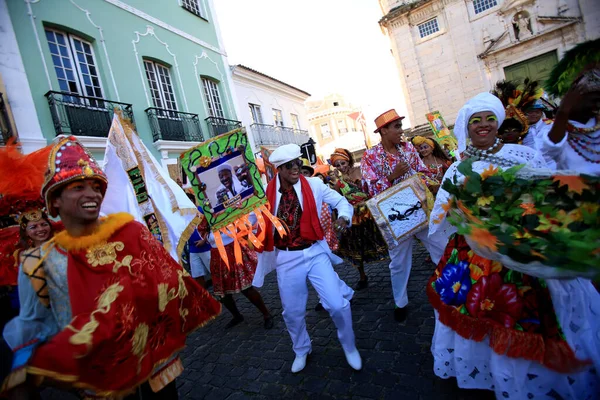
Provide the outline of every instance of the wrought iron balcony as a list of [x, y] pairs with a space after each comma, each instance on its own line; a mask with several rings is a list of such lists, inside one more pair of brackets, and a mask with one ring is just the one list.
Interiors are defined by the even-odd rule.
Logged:
[[152, 107], [145, 110], [151, 126], [154, 141], [160, 140], [179, 141], [187, 141], [200, 142], [204, 141], [199, 119], [197, 114], [182, 112]]
[[12, 131], [12, 126], [9, 118], [8, 113], [4, 99], [3, 93], [0, 93], [0, 128], [1, 132], [0, 141], [0, 145], [5, 145], [8, 141], [14, 134]]
[[307, 142], [310, 138], [308, 131], [264, 124], [251, 124], [250, 128], [254, 138], [256, 145], [277, 146], [292, 143], [301, 145]]
[[217, 136], [235, 129], [241, 128], [241, 121], [231, 120], [227, 119], [218, 117], [209, 117], [205, 119], [210, 132], [211, 137]]
[[45, 95], [48, 101], [57, 137], [62, 134], [67, 135], [74, 135], [98, 137], [107, 137], [110, 129], [115, 108], [121, 109], [123, 115], [133, 121], [133, 113], [131, 104], [118, 102], [105, 99], [82, 96], [75, 94], [52, 91], [48, 91]]

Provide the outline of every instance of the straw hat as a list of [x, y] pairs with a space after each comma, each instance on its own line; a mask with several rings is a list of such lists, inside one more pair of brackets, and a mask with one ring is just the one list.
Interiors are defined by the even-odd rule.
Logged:
[[405, 118], [404, 116], [399, 116], [396, 111], [395, 109], [391, 109], [387, 111], [378, 116], [375, 120], [376, 130], [374, 131], [375, 133], [379, 132], [381, 128], [392, 122], [397, 120], [401, 120]]

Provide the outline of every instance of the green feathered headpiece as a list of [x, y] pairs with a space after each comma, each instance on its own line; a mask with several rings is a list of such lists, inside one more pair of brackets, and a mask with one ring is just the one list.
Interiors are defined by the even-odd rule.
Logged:
[[560, 61], [553, 69], [548, 79], [545, 84], [545, 89], [548, 94], [556, 97], [560, 97], [564, 96], [571, 86], [574, 81], [583, 71], [588, 65], [600, 63], [600, 39], [579, 44], [565, 53], [564, 57]]

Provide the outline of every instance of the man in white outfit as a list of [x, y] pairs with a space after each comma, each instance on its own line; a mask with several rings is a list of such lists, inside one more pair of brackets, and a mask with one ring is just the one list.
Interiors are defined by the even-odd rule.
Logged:
[[333, 225], [341, 232], [350, 226], [353, 214], [353, 208], [344, 197], [328, 187], [318, 178], [306, 178], [299, 173], [302, 165], [300, 147], [294, 144], [289, 144], [277, 148], [268, 159], [278, 169], [278, 174], [267, 186], [267, 195], [273, 212], [286, 228], [283, 236], [268, 222], [265, 231], [266, 236], [264, 251], [260, 256], [254, 282], [254, 286], [262, 286], [264, 276], [269, 270], [276, 269], [279, 289], [283, 308], [283, 317], [291, 337], [296, 356], [291, 369], [294, 374], [305, 368], [307, 356], [311, 351], [311, 343], [306, 327], [305, 317], [308, 294], [307, 277], [316, 290], [324, 307], [329, 313], [338, 331], [338, 335], [348, 363], [354, 370], [362, 369], [362, 361], [355, 344], [350, 303], [352, 292], [340, 279], [332, 266], [332, 262], [338, 264], [344, 262], [332, 253], [327, 244], [319, 220], [323, 202], [338, 210], [339, 217]]

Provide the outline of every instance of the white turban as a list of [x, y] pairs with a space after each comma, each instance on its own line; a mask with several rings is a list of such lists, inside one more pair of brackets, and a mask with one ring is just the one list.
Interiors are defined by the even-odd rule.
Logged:
[[458, 150], [459, 154], [464, 152], [467, 146], [469, 140], [468, 131], [468, 122], [472, 115], [479, 112], [488, 111], [493, 113], [498, 119], [498, 127], [502, 124], [505, 118], [505, 109], [500, 99], [488, 92], [484, 92], [479, 94], [472, 98], [461, 108], [455, 121], [454, 132], [458, 142]]
[[287, 144], [279, 147], [272, 152], [269, 158], [269, 162], [277, 168], [282, 165], [288, 162], [301, 157], [301, 150], [299, 145], [293, 144]]

